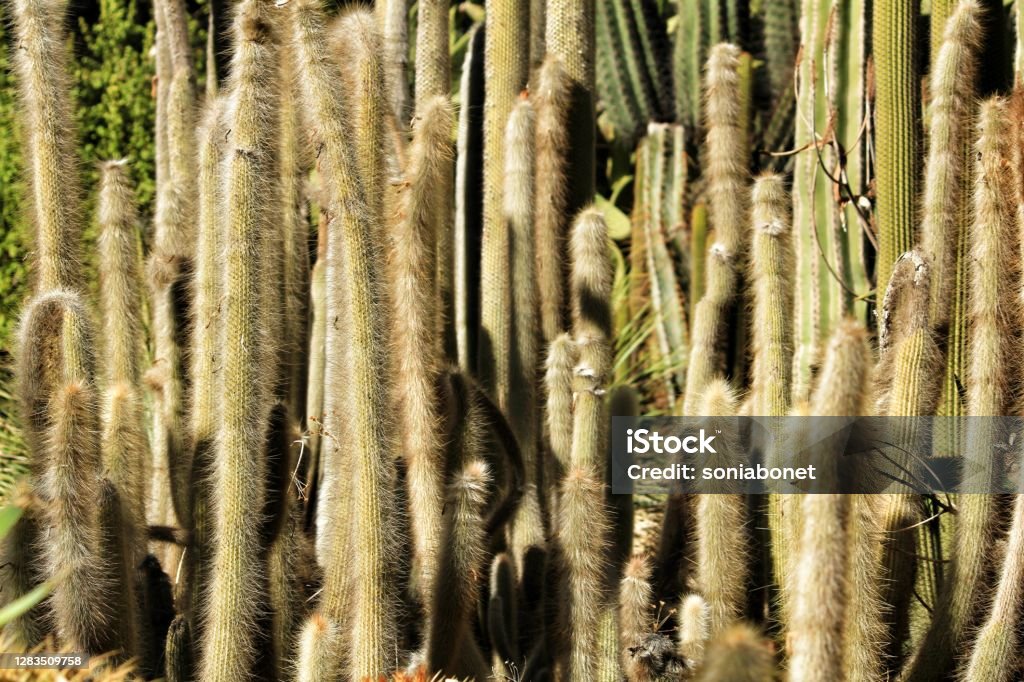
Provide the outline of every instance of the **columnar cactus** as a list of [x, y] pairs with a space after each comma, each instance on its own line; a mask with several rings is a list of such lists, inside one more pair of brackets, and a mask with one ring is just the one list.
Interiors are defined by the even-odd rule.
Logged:
[[276, 103], [280, 94], [280, 75], [277, 69], [278, 39], [268, 17], [269, 8], [259, 0], [249, 0], [238, 7], [234, 26], [236, 45], [227, 111], [230, 132], [225, 151], [224, 206], [225, 252], [222, 277], [225, 312], [220, 331], [221, 376], [218, 389], [221, 407], [212, 484], [213, 541], [201, 670], [203, 680], [248, 680], [254, 663], [256, 632], [255, 614], [260, 610], [261, 578], [260, 518], [252, 511], [262, 509], [266, 493], [265, 431], [270, 414], [273, 376], [266, 370], [270, 355], [266, 307], [269, 292], [260, 275], [268, 271], [271, 213], [260, 209], [273, 191], [278, 169], [277, 131], [279, 123]]
[[875, 116], [876, 181], [879, 187], [877, 204], [879, 249], [876, 271], [876, 282], [887, 284], [896, 259], [915, 244], [916, 216], [921, 176], [915, 171], [904, 172], [900, 169], [916, 169], [919, 162], [921, 143], [919, 70], [914, 48], [917, 34], [917, 4], [902, 0], [885, 1], [875, 4], [872, 14], [872, 36], [876, 83]]
[[707, 384], [723, 367], [725, 349], [720, 335], [727, 317], [733, 313], [739, 274], [745, 254], [743, 228], [747, 224], [746, 179], [746, 133], [741, 127], [741, 112], [738, 68], [740, 60], [739, 48], [729, 44], [714, 46], [708, 61], [706, 78], [707, 92], [705, 116], [707, 123], [707, 169], [711, 227], [715, 232], [715, 241], [708, 250], [705, 292], [697, 306], [694, 317], [683, 411], [689, 415], [695, 414], [701, 392]]
[[72, 122], [63, 25], [63, 16], [67, 6], [62, 0], [25, 0], [12, 4], [19, 46], [15, 58], [25, 115], [23, 119], [29, 148], [29, 176], [32, 192], [31, 211], [36, 232], [36, 291], [41, 293], [56, 288], [72, 287], [79, 283], [80, 193], [76, 170], [77, 161], [73, 148], [75, 133]]
[[[373, 241], [381, 238], [380, 216], [371, 212], [362, 200], [362, 183], [348, 141], [342, 97], [325, 44], [323, 12], [316, 0], [296, 1], [292, 21], [299, 70], [304, 74], [303, 91], [306, 107], [316, 125], [321, 152], [319, 164], [327, 179], [329, 220], [327, 258], [328, 320], [343, 314], [342, 321], [351, 339], [351, 350], [345, 359], [352, 392], [351, 413], [346, 415], [346, 441], [353, 444], [358, 455], [350, 468], [355, 491], [349, 508], [348, 498], [331, 497], [329, 513], [343, 544], [336, 544], [326, 566], [322, 601], [325, 618], [345, 622], [352, 680], [380, 674], [392, 669], [396, 642], [394, 602], [395, 594], [392, 548], [397, 540], [393, 457], [395, 445], [388, 401], [391, 394], [387, 358], [383, 351], [389, 322], [385, 302], [383, 266]], [[334, 434], [325, 457], [340, 457], [341, 432], [333, 429], [344, 406], [342, 401], [328, 397], [325, 403], [327, 431]], [[338, 357], [326, 366], [325, 385], [336, 394], [343, 389], [336, 382]], [[354, 563], [337, 551], [344, 546], [359, 547]]]
[[508, 119], [519, 95], [526, 84], [529, 53], [528, 35], [528, 3], [487, 2], [487, 27], [484, 52], [485, 86], [484, 114], [483, 223], [480, 296], [479, 372], [485, 386], [494, 396], [499, 408], [507, 409], [510, 398], [509, 350], [511, 345], [512, 322], [509, 314], [512, 294], [508, 279], [500, 275], [508, 262], [510, 238], [504, 219], [505, 132]]
[[443, 94], [420, 104], [413, 143], [409, 150], [408, 186], [405, 190], [397, 223], [392, 229], [393, 252], [391, 256], [389, 279], [392, 283], [395, 309], [393, 334], [398, 346], [396, 361], [397, 388], [401, 415], [402, 450], [407, 463], [408, 491], [414, 547], [415, 590], [430, 604], [441, 537], [441, 512], [444, 496], [444, 466], [440, 421], [434, 396], [443, 358], [436, 320], [440, 313], [437, 287], [437, 250], [439, 234], [449, 223], [438, 188], [443, 187], [451, 154], [450, 134], [453, 121], [451, 105]]

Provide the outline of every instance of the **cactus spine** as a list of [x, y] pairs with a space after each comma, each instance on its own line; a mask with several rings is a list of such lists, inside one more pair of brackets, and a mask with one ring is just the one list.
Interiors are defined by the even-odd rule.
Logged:
[[119, 508], [123, 515], [121, 526], [128, 555], [123, 558], [128, 566], [134, 568], [141, 526], [145, 523], [145, 488], [148, 448], [142, 422], [142, 406], [138, 395], [140, 375], [138, 360], [143, 348], [140, 314], [142, 308], [141, 289], [141, 266], [138, 253], [138, 222], [134, 192], [130, 186], [125, 162], [109, 162], [103, 166], [98, 216], [101, 227], [99, 246], [103, 266], [100, 273], [101, 309], [107, 341], [103, 374], [107, 387], [103, 397], [102, 432], [103, 470], [117, 491]]
[[[797, 680], [839, 679], [843, 677], [844, 648], [851, 643], [844, 642], [844, 619], [849, 608], [851, 592], [848, 580], [850, 517], [851, 500], [848, 496], [832, 494], [812, 494], [802, 500], [803, 515], [799, 554], [791, 584], [794, 592], [789, 630], [790, 648], [790, 678]], [[870, 355], [865, 330], [848, 320], [838, 326], [832, 337], [812, 403], [815, 414], [826, 416], [843, 416], [862, 414], [869, 369]], [[819, 464], [825, 476], [838, 477], [838, 464], [824, 448], [819, 454]]]
[[988, 617], [974, 639], [969, 660], [959, 676], [963, 680], [990, 680], [1000, 682], [1011, 680], [1016, 673], [1020, 662], [1018, 648], [1019, 637], [1017, 630], [1020, 620], [1019, 610], [1024, 597], [1024, 565], [1021, 558], [1024, 553], [1024, 496], [1017, 495], [1015, 500], [1013, 517], [998, 585]]
[[593, 472], [592, 466], [571, 469], [564, 479], [559, 506], [558, 538], [564, 564], [566, 598], [568, 602], [565, 614], [568, 637], [568, 678], [573, 682], [584, 682], [598, 679], [600, 625], [605, 594], [606, 567], [604, 561], [609, 530], [604, 505], [604, 486]]
[[218, 432], [213, 478], [213, 549], [201, 671], [203, 680], [242, 680], [250, 678], [255, 654], [255, 614], [259, 609], [261, 573], [260, 520], [252, 511], [262, 509], [265, 497], [264, 433], [270, 414], [270, 388], [266, 368], [269, 359], [266, 286], [258, 274], [267, 270], [272, 215], [261, 209], [277, 178], [277, 148], [279, 82], [277, 41], [261, 0], [246, 0], [237, 10], [234, 29], [236, 40], [229, 110], [230, 125], [224, 182], [225, 258], [223, 274], [224, 318], [220, 340], [222, 366], [220, 384], [221, 423]]
[[578, 349], [569, 334], [561, 334], [550, 344], [546, 365], [545, 383], [547, 395], [546, 410], [546, 431], [548, 446], [554, 460], [564, 468], [569, 466], [572, 448], [573, 428], [572, 416], [573, 406], [573, 371], [578, 358]]
[[682, 600], [679, 607], [679, 616], [678, 641], [680, 653], [689, 661], [692, 667], [699, 666], [703, 659], [706, 644], [710, 635], [710, 609], [708, 604], [700, 594], [688, 594]]
[[[963, 176], [973, 101], [971, 89], [960, 86], [964, 81], [971, 82], [976, 71], [978, 43], [981, 37], [979, 20], [980, 8], [973, 0], [963, 0], [950, 17], [931, 74], [931, 97], [928, 157], [926, 163], [921, 238], [922, 250], [931, 262], [932, 276], [930, 320], [940, 331], [949, 330], [947, 367], [960, 375], [964, 366], [961, 329], [962, 311], [954, 318], [954, 308], [962, 302], [956, 283], [959, 277], [958, 244], [963, 232], [960, 213], [964, 188]], [[959, 401], [947, 378], [943, 401], [948, 406]]]
[[95, 388], [94, 359], [91, 350], [92, 336], [87, 314], [77, 295], [57, 290], [39, 298], [27, 310], [21, 338], [20, 380], [23, 388], [30, 440], [35, 444], [34, 485], [41, 502], [41, 532], [38, 538], [42, 575], [56, 582], [51, 600], [57, 636], [62, 645], [97, 654], [123, 645], [113, 637], [108, 591], [112, 586], [99, 558], [102, 539], [101, 520], [98, 505], [100, 474], [99, 410]]
[[336, 682], [339, 678], [337, 653], [340, 649], [341, 635], [339, 626], [318, 613], [313, 613], [300, 630], [298, 646], [297, 682]]
[[755, 182], [752, 195], [752, 218], [754, 230], [750, 263], [752, 271], [751, 278], [754, 291], [753, 347], [754, 353], [752, 382], [756, 390], [753, 414], [778, 416], [787, 414], [790, 402], [790, 381], [792, 362], [792, 329], [789, 323], [792, 306], [792, 258], [790, 230], [786, 194], [781, 176], [769, 175], [760, 178]]
[[41, 491], [50, 533], [45, 537], [46, 573], [57, 581], [51, 600], [59, 642], [70, 649], [98, 654], [125, 645], [112, 639], [114, 626], [109, 599], [113, 587], [100, 559], [102, 536], [100, 509], [98, 505], [100, 456], [97, 434], [98, 408], [91, 377], [87, 374], [60, 387], [49, 403], [53, 422], [47, 434], [47, 467], [41, 482]]
[[[742, 495], [724, 494], [707, 494], [698, 496], [696, 509], [697, 537], [697, 584], [708, 606], [708, 635], [713, 637], [724, 631], [742, 616], [745, 606], [748, 571], [747, 560], [746, 504]], [[706, 386], [700, 410], [701, 415], [731, 417], [737, 414], [738, 400], [726, 381], [718, 380]]]
[[434, 97], [448, 95], [450, 88], [450, 63], [448, 43], [449, 36], [448, 3], [444, 0], [426, 0], [419, 3], [417, 18], [415, 93], [417, 116], [421, 116], [426, 104]]

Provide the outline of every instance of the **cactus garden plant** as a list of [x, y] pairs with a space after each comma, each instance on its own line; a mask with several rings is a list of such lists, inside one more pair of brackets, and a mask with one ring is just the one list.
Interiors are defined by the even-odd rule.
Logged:
[[[997, 77], [1023, 61], [1004, 48], [1022, 25], [1017, 3], [933, 2], [926, 19], [906, 0], [532, 0], [347, 2], [242, 0], [232, 5], [153, 0], [154, 210], [139, 202], [132, 157], [105, 160], [94, 192], [83, 186], [70, 76], [74, 55], [65, 0], [8, 0], [25, 185], [19, 208], [31, 221], [31, 290], [22, 308], [10, 385], [25, 451], [0, 514], [0, 652], [75, 651], [93, 656], [92, 678], [212, 682], [473, 679], [582, 682], [1022, 679], [1024, 503], [993, 495], [742, 494], [612, 495], [611, 417], [646, 415], [701, 417], [1019, 415], [1024, 240], [1024, 89]], [[208, 21], [224, 30], [200, 75], [195, 26]], [[973, 433], [972, 466], [990, 468], [995, 433]], [[817, 463], [833, 477], [840, 465], [825, 453]]]

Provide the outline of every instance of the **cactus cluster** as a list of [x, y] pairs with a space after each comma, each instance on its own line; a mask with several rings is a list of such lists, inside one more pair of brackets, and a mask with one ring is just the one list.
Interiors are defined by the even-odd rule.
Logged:
[[[675, 16], [656, 0], [493, 0], [461, 7], [476, 22], [466, 31], [448, 0], [388, 0], [327, 10], [319, 0], [240, 0], [232, 9], [228, 76], [199, 89], [184, 0], [155, 0], [156, 207], [147, 239], [126, 159], [103, 163], [97, 209], [98, 288], [80, 265], [85, 232], [67, 73], [64, 0], [12, 0], [28, 187], [23, 206], [35, 225], [32, 295], [23, 308], [15, 368], [30, 470], [15, 499], [24, 511], [1, 542], [3, 603], [42, 588], [49, 596], [5, 623], [4, 643], [29, 651], [52, 645], [97, 656], [97, 676], [212, 682], [470, 679], [592, 681], [1019, 680], [1024, 503], [986, 495], [690, 495], [655, 500], [661, 533], [641, 530], [652, 501], [610, 494], [610, 417], [651, 413], [719, 420], [737, 416], [1007, 414], [1019, 411], [1024, 179], [1024, 90], [977, 77], [985, 43], [1011, 31], [1001, 3], [933, 2], [931, 65], [918, 44], [918, 6], [901, 1], [679, 0]], [[971, 462], [985, 471], [999, 445], [994, 433], [972, 433]], [[613, 230], [616, 205], [633, 198], [623, 231]], [[839, 474], [827, 451], [815, 454], [826, 477]]]

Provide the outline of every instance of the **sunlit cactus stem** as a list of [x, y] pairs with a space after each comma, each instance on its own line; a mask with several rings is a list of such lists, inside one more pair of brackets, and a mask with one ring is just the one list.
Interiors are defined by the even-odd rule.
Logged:
[[120, 534], [125, 535], [127, 554], [122, 559], [131, 569], [127, 575], [132, 575], [139, 556], [140, 531], [145, 522], [145, 486], [149, 461], [149, 450], [143, 423], [143, 406], [141, 401], [139, 360], [142, 354], [142, 324], [141, 263], [139, 257], [139, 226], [134, 192], [130, 184], [125, 161], [104, 163], [102, 169], [98, 216], [101, 228], [99, 247], [102, 265], [99, 271], [104, 346], [102, 374], [107, 386], [102, 398], [102, 463], [104, 472], [116, 489], [118, 497], [117, 507], [123, 518], [118, 525]]
[[567, 214], [568, 206], [568, 160], [565, 153], [569, 143], [569, 107], [572, 83], [561, 60], [557, 56], [549, 55], [535, 75], [531, 84], [531, 96], [537, 113], [535, 155], [535, 207], [536, 263], [538, 288], [545, 293], [540, 299], [540, 323], [544, 340], [550, 343], [565, 327], [566, 274], [564, 241], [568, 226]]
[[490, 0], [486, 3], [487, 29], [485, 35], [485, 86], [484, 115], [483, 222], [480, 300], [479, 375], [484, 386], [492, 395], [500, 409], [507, 410], [510, 397], [510, 378], [509, 351], [511, 344], [512, 322], [509, 312], [512, 294], [505, 268], [508, 264], [510, 237], [504, 220], [505, 132], [508, 118], [520, 93], [526, 84], [529, 52], [529, 2], [511, 3], [500, 0]]
[[260, 275], [267, 272], [272, 212], [265, 209], [267, 200], [273, 201], [273, 185], [277, 178], [277, 109], [280, 92], [277, 39], [269, 19], [269, 7], [260, 0], [247, 0], [237, 7], [234, 29], [236, 41], [230, 99], [225, 115], [230, 120], [224, 171], [224, 227], [225, 243], [223, 279], [224, 315], [220, 338], [221, 374], [219, 388], [221, 410], [212, 482], [213, 514], [213, 553], [205, 605], [206, 612], [200, 669], [203, 680], [245, 680], [251, 677], [255, 653], [256, 617], [263, 600], [261, 582], [265, 561], [261, 552], [260, 515], [266, 493], [265, 429], [269, 419], [273, 373], [268, 371], [270, 326], [266, 308], [271, 294]]
[[420, 104], [420, 114], [414, 123], [415, 138], [409, 152], [410, 163], [398, 221], [392, 229], [393, 250], [389, 265], [389, 276], [395, 308], [393, 337], [396, 342], [395, 369], [401, 416], [402, 448], [407, 467], [409, 504], [414, 546], [413, 589], [426, 604], [430, 605], [440, 543], [445, 469], [436, 394], [436, 386], [443, 362], [443, 350], [436, 330], [440, 303], [436, 286], [438, 230], [449, 222], [442, 211], [447, 205], [439, 191], [448, 174], [452, 151], [450, 138], [453, 115], [447, 96], [436, 96]]
[[568, 78], [569, 88], [566, 94], [568, 143], [563, 152], [566, 156], [566, 213], [573, 216], [593, 200], [595, 181], [595, 29], [595, 14], [594, 3], [587, 0], [561, 0], [547, 3], [545, 20], [545, 43], [548, 54], [558, 58]]
[[722, 44], [713, 48], [708, 61], [706, 80], [707, 161], [709, 218], [715, 237], [705, 264], [706, 280], [705, 292], [694, 314], [683, 410], [686, 415], [694, 415], [704, 386], [723, 369], [725, 348], [722, 332], [734, 310], [739, 275], [745, 255], [744, 228], [747, 224], [746, 171], [747, 142], [745, 130], [741, 126], [741, 101], [739, 83], [740, 50], [732, 44]]
[[914, 170], [919, 164], [921, 141], [919, 63], [915, 53], [919, 7], [913, 0], [886, 0], [875, 4], [872, 16], [872, 37], [876, 95], [874, 126], [874, 145], [876, 157], [877, 211], [879, 250], [876, 272], [876, 282], [887, 283], [896, 259], [914, 245], [917, 222], [915, 218], [920, 184], [920, 174]]
[[[983, 266], [973, 268], [969, 296], [969, 360], [967, 380], [967, 403], [970, 416], [987, 417], [1007, 414], [1012, 405], [1008, 390], [1010, 378], [1016, 371], [1017, 350], [1011, 340], [1015, 320], [1019, 319], [1020, 301], [1011, 282], [1016, 279], [1011, 273], [1019, 272], [1019, 239], [1013, 207], [1002, 199], [1011, 195], [1012, 174], [1007, 162], [1011, 151], [1006, 102], [998, 99], [983, 103], [979, 116], [974, 201], [974, 224], [970, 231], [971, 260]], [[917, 655], [909, 662], [910, 680], [926, 680], [951, 663], [953, 652], [966, 641], [981, 616], [980, 605], [989, 596], [993, 555], [991, 544], [998, 531], [998, 505], [993, 495], [961, 495], [948, 575], [939, 595], [934, 618]], [[968, 421], [966, 439], [972, 445], [965, 455], [971, 474], [963, 483], [969, 491], [990, 491], [997, 480], [996, 453], [1001, 437], [989, 419]], [[951, 20], [944, 52], [951, 51], [948, 40], [957, 21], [972, 19], [961, 15], [978, 10], [964, 3]]]
[[[292, 1], [292, 28], [298, 68], [302, 78], [305, 109], [315, 123], [316, 141], [321, 147], [318, 164], [327, 182], [329, 219], [327, 253], [328, 318], [332, 311], [331, 299], [345, 297], [343, 325], [348, 328], [353, 343], [346, 359], [352, 409], [346, 416], [346, 445], [352, 445], [352, 469], [351, 520], [345, 499], [332, 501], [332, 524], [351, 533], [344, 546], [358, 548], [355, 560], [341, 552], [333, 552], [325, 567], [321, 607], [326, 618], [345, 623], [350, 667], [347, 676], [355, 681], [389, 672], [395, 664], [397, 614], [394, 555], [397, 537], [394, 458], [396, 446], [389, 407], [391, 388], [389, 361], [384, 351], [389, 323], [381, 258], [376, 240], [380, 239], [380, 219], [363, 201], [362, 181], [351, 151], [342, 95], [325, 43], [323, 13], [318, 0]], [[327, 400], [327, 424], [336, 419]], [[327, 375], [324, 386], [338, 389]], [[340, 448], [340, 440], [326, 447]]]
[[75, 131], [73, 125], [64, 26], [68, 4], [62, 0], [20, 0], [11, 5], [18, 47], [13, 53], [21, 95], [23, 127], [27, 151], [26, 160], [31, 193], [29, 206], [36, 233], [35, 258], [36, 278], [35, 291], [41, 293], [57, 288], [75, 287], [80, 279], [79, 240], [81, 235], [80, 210], [80, 189], [75, 152]]

